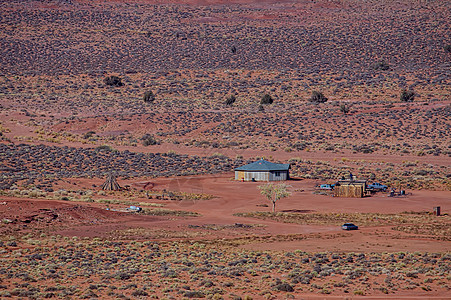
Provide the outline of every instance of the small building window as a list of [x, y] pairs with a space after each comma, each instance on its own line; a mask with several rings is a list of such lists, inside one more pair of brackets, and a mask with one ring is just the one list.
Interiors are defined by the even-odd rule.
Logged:
[[280, 175], [280, 171], [276, 171], [275, 174], [276, 177], [279, 177]]

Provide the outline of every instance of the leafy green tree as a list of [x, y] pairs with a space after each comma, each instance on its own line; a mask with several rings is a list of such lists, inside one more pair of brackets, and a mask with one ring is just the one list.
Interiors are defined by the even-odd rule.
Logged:
[[268, 184], [258, 186], [258, 189], [260, 189], [260, 193], [266, 197], [272, 204], [272, 210], [274, 214], [276, 210], [276, 202], [280, 199], [285, 198], [291, 195], [291, 193], [287, 190], [290, 186], [284, 183], [276, 184], [272, 183], [268, 183]]

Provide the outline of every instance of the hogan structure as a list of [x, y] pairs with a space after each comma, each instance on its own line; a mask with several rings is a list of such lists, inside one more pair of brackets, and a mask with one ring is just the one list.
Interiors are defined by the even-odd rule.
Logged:
[[269, 162], [262, 159], [253, 163], [239, 167], [235, 169], [235, 180], [250, 181], [280, 181], [289, 179], [289, 174], [290, 164], [280, 164]]

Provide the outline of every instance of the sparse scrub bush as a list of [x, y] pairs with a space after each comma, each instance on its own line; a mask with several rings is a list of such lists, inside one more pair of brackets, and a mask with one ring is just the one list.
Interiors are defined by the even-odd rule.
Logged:
[[341, 104], [340, 107], [340, 111], [345, 114], [349, 113], [350, 112], [350, 108], [349, 106], [345, 104]]
[[95, 148], [96, 151], [104, 151], [109, 152], [113, 151], [113, 148], [111, 146], [107, 145], [102, 145]]
[[89, 131], [83, 135], [84, 140], [85, 139], [88, 139], [92, 137], [95, 133], [94, 131]]
[[104, 79], [104, 83], [109, 86], [117, 86], [115, 87], [123, 86], [122, 79], [120, 77], [112, 75], [113, 76], [109, 76]]
[[151, 103], [155, 101], [155, 97], [154, 93], [150, 90], [150, 91], [145, 92], [143, 96], [143, 101], [146, 103]]
[[230, 95], [230, 96], [226, 98], [225, 104], [228, 106], [230, 106], [234, 104], [236, 100], [236, 97], [234, 95]]
[[191, 298], [205, 298], [205, 294], [199, 291], [186, 291], [183, 295], [184, 297]]
[[141, 289], [138, 289], [132, 292], [132, 296], [138, 297], [141, 296], [145, 297], [149, 295], [147, 292]]
[[309, 100], [310, 102], [315, 103], [323, 103], [327, 102], [328, 98], [324, 96], [323, 92], [313, 91], [311, 96]]
[[401, 101], [406, 102], [413, 102], [415, 98], [415, 92], [410, 90], [404, 90], [401, 92], [400, 99]]
[[375, 64], [374, 64], [373, 68], [376, 70], [380, 70], [385, 71], [390, 70], [390, 67], [388, 63], [383, 60], [381, 61], [380, 61]]
[[303, 141], [301, 142], [295, 142], [297, 143], [293, 144], [293, 148], [294, 148], [299, 151], [305, 150], [310, 144], [311, 146], [311, 143]]
[[262, 98], [260, 104], [264, 105], [268, 105], [273, 103], [273, 99], [269, 94], [265, 94]]
[[156, 145], [160, 144], [160, 142], [154, 138], [154, 136], [150, 134], [146, 134], [141, 138], [143, 146]]

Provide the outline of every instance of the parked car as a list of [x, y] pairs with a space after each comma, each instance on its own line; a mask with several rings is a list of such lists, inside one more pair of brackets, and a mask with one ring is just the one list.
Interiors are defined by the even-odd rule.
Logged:
[[342, 225], [342, 229], [345, 230], [358, 230], [358, 226], [353, 224], [354, 223], [346, 223]]
[[142, 208], [137, 206], [131, 206], [125, 210], [128, 210], [126, 211], [137, 212], [141, 212], [142, 210]]
[[335, 185], [336, 184], [321, 184], [319, 188], [325, 190], [333, 190]]
[[387, 186], [377, 182], [374, 183], [367, 186], [369, 187], [366, 187], [370, 190], [379, 191], [386, 191], [388, 187]]

